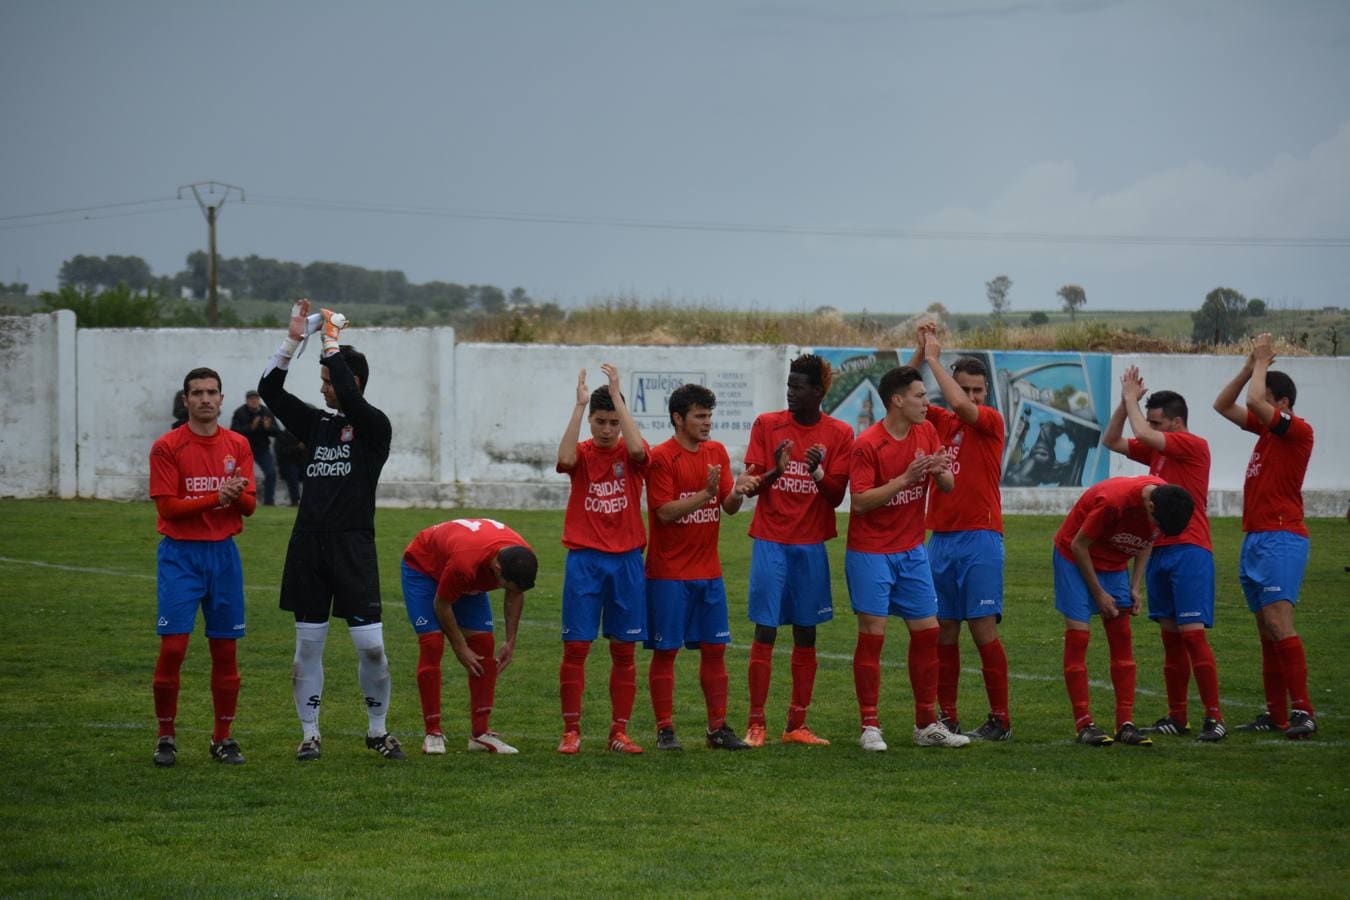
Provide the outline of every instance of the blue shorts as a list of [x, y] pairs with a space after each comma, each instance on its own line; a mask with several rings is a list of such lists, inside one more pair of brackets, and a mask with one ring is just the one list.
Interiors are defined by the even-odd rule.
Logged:
[[[1067, 560], [1056, 550], [1052, 550], [1055, 599], [1055, 608], [1069, 620], [1088, 622], [1092, 616], [1099, 615], [1098, 606], [1090, 594], [1086, 583], [1074, 563]], [[1127, 609], [1133, 605], [1128, 570], [1112, 571], [1094, 570], [1103, 589], [1115, 599], [1117, 608]]]
[[1296, 606], [1309, 554], [1309, 539], [1286, 531], [1250, 532], [1245, 535], [1240, 555], [1239, 576], [1249, 609], [1253, 613], [1270, 604], [1284, 599]]
[[[418, 635], [442, 631], [435, 613], [435, 599], [438, 581], [414, 569], [405, 561], [400, 564], [404, 602], [409, 619]], [[460, 630], [484, 632], [493, 632], [493, 620], [491, 606], [488, 594], [484, 592], [462, 596], [450, 604]]]
[[752, 542], [748, 596], [748, 617], [754, 624], [775, 628], [782, 625], [814, 626], [832, 619], [833, 613], [828, 554], [824, 542], [813, 544], [786, 544], [755, 538]]
[[647, 637], [647, 607], [643, 556], [640, 549], [617, 553], [588, 549], [569, 549], [566, 558], [562, 600], [562, 640], [567, 641], [594, 641], [598, 636], [603, 613], [604, 637], [629, 642], [644, 641]]
[[730, 643], [728, 608], [723, 580], [719, 577], [705, 580], [646, 579], [647, 613], [649, 636], [643, 644], [647, 649], [664, 650], [677, 649], [683, 646], [694, 650], [700, 643], [719, 644]]
[[934, 586], [938, 599], [938, 619], [960, 621], [994, 615], [1000, 622], [1003, 607], [1004, 549], [1003, 535], [995, 531], [983, 529], [932, 533], [927, 547]]
[[245, 632], [244, 595], [241, 558], [232, 537], [217, 541], [181, 541], [165, 536], [158, 545], [157, 586], [158, 607], [156, 631], [157, 635], [192, 634], [198, 607], [202, 608], [206, 637], [211, 638], [240, 638]]
[[889, 554], [872, 553], [852, 550], [846, 550], [846, 577], [854, 613], [878, 616], [894, 615], [909, 620], [926, 618], [937, 614], [937, 601], [925, 546], [921, 544], [904, 552]]
[[1180, 626], [1200, 623], [1209, 629], [1213, 624], [1215, 597], [1215, 569], [1212, 551], [1190, 544], [1177, 544], [1153, 548], [1145, 573], [1148, 596], [1148, 615], [1151, 620], [1172, 619]]

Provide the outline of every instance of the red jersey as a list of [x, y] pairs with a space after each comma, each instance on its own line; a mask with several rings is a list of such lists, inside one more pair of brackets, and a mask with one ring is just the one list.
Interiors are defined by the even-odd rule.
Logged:
[[[635, 461], [629, 454], [623, 440], [611, 449], [600, 449], [591, 438], [577, 444], [577, 462], [569, 469], [558, 466], [557, 471], [567, 473], [571, 480], [571, 489], [565, 515], [562, 542], [568, 549], [591, 549], [614, 553], [621, 553], [643, 547], [647, 541], [640, 505], [647, 460]], [[643, 446], [650, 455], [650, 448], [644, 440]]]
[[1004, 417], [995, 408], [980, 405], [975, 423], [965, 423], [955, 412], [930, 404], [927, 414], [950, 458], [955, 485], [951, 493], [933, 492], [928, 500], [927, 527], [933, 531], [993, 530], [1002, 534], [1001, 493], [1000, 487], [1002, 460], [1005, 441]]
[[[214, 435], [205, 437], [192, 432], [187, 424], [168, 432], [155, 441], [150, 452], [150, 495], [152, 499], [167, 497], [182, 499], [196, 499], [216, 492], [226, 477], [241, 475], [249, 480], [244, 492], [255, 497], [254, 460], [248, 441], [243, 436], [224, 427], [218, 427]], [[203, 541], [220, 541], [242, 531], [242, 514], [237, 504], [222, 508], [212, 508], [190, 518], [169, 520], [157, 516], [157, 531], [176, 540]]]
[[1160, 477], [1169, 483], [1183, 487], [1194, 501], [1194, 512], [1184, 531], [1180, 535], [1169, 537], [1161, 534], [1155, 542], [1155, 546], [1190, 544], [1212, 551], [1210, 528], [1206, 509], [1211, 458], [1208, 442], [1199, 436], [1189, 433], [1170, 432], [1164, 434], [1165, 447], [1160, 453], [1136, 439], [1129, 439], [1127, 453], [1129, 458], [1149, 466], [1149, 475]]
[[[794, 441], [787, 468], [767, 489], [758, 495], [749, 533], [754, 538], [788, 544], [815, 544], [837, 536], [835, 508], [842, 499], [847, 480], [853, 441], [853, 431], [846, 423], [823, 413], [817, 422], [808, 426], [800, 425], [787, 410], [759, 415], [754, 421], [744, 461], [747, 467], [757, 466], [760, 474], [773, 469], [776, 463], [774, 451], [785, 440]], [[818, 443], [826, 447], [821, 463], [825, 479], [836, 479], [838, 500], [831, 502], [820, 490], [805, 464], [806, 451]]]
[[1161, 485], [1166, 483], [1161, 477], [1147, 476], [1110, 478], [1088, 488], [1076, 502], [1055, 536], [1054, 545], [1062, 557], [1073, 563], [1071, 542], [1081, 529], [1092, 541], [1089, 550], [1094, 570], [1103, 571], [1124, 571], [1129, 560], [1150, 546], [1161, 534], [1147, 513], [1142, 496], [1143, 489], [1149, 485]]
[[483, 518], [446, 521], [419, 532], [405, 550], [403, 558], [412, 569], [437, 580], [437, 596], [452, 603], [464, 596], [490, 591], [500, 586], [500, 579], [491, 566], [498, 552], [509, 546], [530, 546], [519, 534], [497, 520]]
[[[722, 573], [718, 551], [718, 541], [722, 500], [731, 493], [733, 485], [729, 457], [724, 446], [716, 441], [704, 441], [693, 451], [686, 450], [672, 437], [650, 451], [646, 481], [650, 538], [646, 561], [646, 573], [649, 578], [676, 580], [700, 580], [720, 577]], [[707, 483], [707, 470], [710, 465], [720, 465], [722, 469], [716, 497], [703, 506], [670, 523], [662, 523], [656, 511], [666, 504], [701, 492]]]
[[1314, 441], [1313, 430], [1307, 422], [1289, 412], [1279, 410], [1269, 426], [1263, 424], [1257, 416], [1249, 410], [1245, 430], [1259, 435], [1247, 466], [1244, 488], [1242, 526], [1243, 532], [1286, 531], [1306, 537], [1309, 533], [1304, 522], [1302, 487]]
[[[884, 420], [869, 427], [856, 438], [850, 464], [849, 487], [852, 494], [858, 494], [886, 483], [904, 473], [916, 458], [939, 452], [941, 443], [934, 427], [927, 421], [912, 425], [904, 440], [898, 440], [886, 431]], [[851, 513], [846, 548], [863, 552], [889, 554], [903, 552], [922, 544], [924, 537], [925, 500], [932, 480], [930, 476], [919, 483], [901, 490], [885, 505], [865, 513]]]

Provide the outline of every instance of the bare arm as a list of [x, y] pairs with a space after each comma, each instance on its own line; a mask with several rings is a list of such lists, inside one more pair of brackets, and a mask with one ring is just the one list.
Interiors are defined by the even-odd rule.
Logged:
[[1137, 368], [1132, 366], [1128, 368], [1122, 379], [1122, 404], [1136, 438], [1145, 445], [1156, 451], [1161, 452], [1165, 449], [1166, 441], [1164, 433], [1158, 431], [1148, 424], [1146, 416], [1140, 406], [1140, 401], [1145, 389]]
[[638, 462], [646, 461], [646, 453], [640, 429], [627, 406], [620, 389], [620, 379], [618, 369], [610, 363], [602, 363], [601, 370], [607, 376], [610, 395], [616, 412], [620, 420], [620, 430], [630, 458]]
[[569, 471], [577, 464], [577, 448], [582, 420], [585, 416], [590, 394], [586, 384], [586, 369], [580, 369], [576, 392], [576, 402], [571, 417], [560, 442], [557, 453], [557, 467], [564, 471]]
[[1266, 398], [1267, 387], [1266, 377], [1269, 366], [1275, 359], [1270, 333], [1263, 333], [1258, 336], [1252, 353], [1253, 362], [1250, 380], [1247, 387], [1246, 407], [1265, 425], [1269, 425], [1277, 415], [1277, 409]]
[[667, 502], [656, 510], [657, 517], [664, 523], [669, 523], [677, 520], [716, 499], [720, 479], [721, 467], [709, 465], [707, 482], [702, 490], [686, 497]]
[[524, 593], [508, 590], [504, 590], [504, 608], [506, 636], [496, 655], [499, 673], [505, 669], [512, 661], [519, 623], [523, 609], [524, 599]]
[[1152, 546], [1150, 546], [1134, 557], [1130, 586], [1133, 605], [1130, 610], [1130, 615], [1135, 616], [1139, 615], [1143, 607], [1144, 599], [1143, 585], [1148, 561], [1151, 555]]
[[1244, 361], [1243, 365], [1239, 372], [1221, 391], [1214, 403], [1213, 408], [1224, 417], [1240, 427], [1245, 427], [1247, 420], [1247, 410], [1237, 401], [1243, 388], [1249, 381], [1253, 373], [1253, 359], [1250, 354]]
[[940, 358], [941, 347], [933, 331], [928, 331], [923, 347], [924, 358], [940, 387], [944, 398], [955, 414], [966, 424], [974, 424], [978, 419], [979, 407], [971, 400], [949, 372], [941, 365]]
[[851, 493], [851, 511], [857, 513], [866, 513], [885, 505], [902, 490], [922, 482], [929, 474], [928, 457], [921, 457], [914, 460], [903, 473], [882, 484], [864, 491]]
[[471, 675], [481, 676], [483, 672], [481, 657], [468, 647], [467, 642], [455, 618], [451, 602], [437, 595], [434, 602], [437, 619], [457, 659]]
[[1086, 584], [1090, 595], [1096, 603], [1100, 613], [1104, 619], [1114, 618], [1119, 614], [1114, 599], [1101, 585], [1091, 560], [1090, 551], [1092, 540], [1081, 528], [1072, 540], [1070, 548], [1074, 564]]
[[1124, 438], [1123, 433], [1126, 416], [1123, 397], [1113, 411], [1102, 439], [1103, 445], [1113, 452], [1125, 455], [1128, 451], [1128, 441]]

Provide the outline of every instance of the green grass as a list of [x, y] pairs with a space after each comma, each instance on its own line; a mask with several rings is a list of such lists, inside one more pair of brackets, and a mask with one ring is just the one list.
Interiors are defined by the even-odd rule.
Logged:
[[[299, 734], [288, 684], [294, 627], [275, 601], [291, 510], [261, 508], [240, 539], [248, 588], [249, 632], [239, 651], [244, 684], [236, 730], [249, 764], [231, 771], [209, 761], [209, 660], [199, 627], [184, 667], [177, 767], [158, 771], [150, 763], [154, 731], [149, 683], [154, 657], [154, 508], [147, 504], [0, 500], [0, 593], [5, 649], [0, 655], [0, 775], [5, 786], [0, 895], [83, 894], [331, 895], [716, 893], [1143, 894], [1340, 894], [1350, 873], [1350, 748], [1340, 696], [1348, 677], [1350, 528], [1342, 521], [1313, 521], [1312, 555], [1298, 615], [1323, 731], [1310, 743], [1235, 734], [1217, 747], [1164, 738], [1153, 749], [1077, 747], [1060, 673], [1061, 621], [1052, 608], [1048, 554], [1054, 518], [1009, 518], [1005, 641], [1013, 673], [1014, 741], [953, 751], [913, 748], [903, 634], [894, 628], [885, 651], [881, 709], [891, 752], [865, 755], [856, 747], [857, 718], [850, 664], [855, 628], [842, 582], [842, 543], [832, 543], [837, 620], [820, 629], [821, 662], [811, 724], [835, 743], [827, 748], [769, 746], [751, 753], [654, 753], [642, 650], [634, 734], [650, 748], [641, 758], [603, 752], [608, 655], [598, 646], [588, 668], [583, 752], [573, 759], [557, 756], [561, 512], [500, 512], [541, 551], [541, 578], [529, 595], [515, 662], [499, 683], [494, 725], [523, 752], [515, 758], [465, 753], [466, 689], [462, 673], [447, 653], [444, 702], [451, 754], [391, 765], [365, 749], [353, 651], [339, 624], [329, 641], [322, 761], [302, 766], [292, 758]], [[1214, 643], [1229, 724], [1250, 719], [1261, 705], [1259, 644], [1236, 585], [1237, 521], [1214, 521], [1220, 597]], [[380, 509], [378, 522], [389, 653], [395, 682], [390, 725], [415, 751], [421, 726], [414, 678], [416, 645], [400, 603], [397, 562], [403, 545], [422, 527], [465, 511]], [[745, 723], [747, 516], [727, 520], [722, 542], [736, 643], [729, 655], [732, 723]], [[1162, 715], [1161, 651], [1152, 626], [1136, 619], [1141, 721]], [[703, 719], [695, 658], [684, 654], [678, 664], [676, 723], [691, 746]], [[966, 641], [961, 712], [970, 726], [985, 712], [977, 656]], [[1098, 718], [1111, 720], [1104, 639], [1097, 631], [1088, 657]], [[789, 689], [784, 633], [769, 704], [771, 730], [780, 727]]]

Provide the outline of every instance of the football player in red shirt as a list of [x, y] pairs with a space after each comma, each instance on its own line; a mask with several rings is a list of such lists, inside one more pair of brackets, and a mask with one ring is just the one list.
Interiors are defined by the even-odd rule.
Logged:
[[887, 371], [877, 387], [886, 416], [856, 438], [850, 464], [851, 507], [846, 554], [846, 578], [859, 632], [853, 661], [855, 685], [861, 716], [860, 746], [867, 751], [886, 751], [877, 713], [880, 682], [880, 661], [888, 615], [902, 617], [909, 631], [908, 670], [915, 703], [914, 742], [920, 746], [962, 747], [970, 738], [952, 732], [939, 721], [936, 708], [938, 676], [938, 608], [927, 554], [923, 544], [925, 504], [931, 482], [944, 491], [952, 491], [955, 482], [935, 427], [926, 420], [927, 396], [921, 373], [907, 365]]
[[754, 421], [745, 457], [746, 471], [761, 478], [749, 533], [753, 540], [747, 612], [756, 629], [749, 660], [749, 722], [745, 740], [751, 747], [763, 746], [766, 736], [765, 704], [771, 679], [773, 649], [779, 625], [791, 624], [793, 636], [791, 664], [792, 690], [782, 742], [812, 745], [829, 744], [805, 725], [816, 673], [816, 626], [833, 618], [828, 555], [824, 543], [837, 535], [835, 510], [846, 492], [853, 437], [851, 426], [821, 411], [821, 403], [829, 389], [832, 373], [828, 362], [814, 355], [802, 355], [790, 363], [787, 384], [787, 410], [759, 415]]
[[960, 669], [960, 623], [965, 620], [979, 653], [990, 711], [986, 721], [965, 736], [978, 740], [1005, 741], [1012, 737], [1008, 698], [1008, 660], [997, 631], [1002, 615], [1004, 553], [1000, 481], [1006, 427], [1001, 412], [988, 404], [989, 374], [985, 364], [973, 357], [963, 357], [954, 363], [950, 375], [940, 362], [941, 347], [934, 326], [926, 325], [919, 328], [918, 343], [911, 367], [927, 363], [951, 410], [929, 403], [926, 416], [937, 430], [951, 465], [955, 486], [950, 493], [934, 492], [928, 498], [927, 528], [932, 532], [927, 548], [938, 603], [939, 657], [938, 699], [940, 718], [950, 731], [960, 732], [957, 704]]
[[[582, 699], [585, 683], [585, 663], [592, 643], [602, 631], [608, 639], [611, 657], [610, 690], [612, 716], [608, 747], [615, 752], [638, 754], [643, 749], [626, 735], [636, 692], [635, 643], [647, 639], [647, 618], [642, 550], [647, 541], [640, 505], [649, 449], [623, 398], [618, 370], [608, 362], [601, 367], [609, 383], [589, 392], [584, 368], [579, 374], [574, 409], [558, 448], [556, 469], [570, 477], [571, 489], [564, 519], [562, 542], [567, 549], [562, 604], [563, 659], [559, 674], [564, 733], [557, 752], [570, 755], [579, 752]], [[592, 438], [578, 441], [583, 415], [587, 418]]]
[[181, 669], [199, 606], [202, 610], [210, 653], [214, 722], [210, 751], [215, 760], [235, 766], [245, 762], [237, 741], [230, 736], [240, 685], [235, 642], [245, 631], [244, 593], [241, 560], [232, 536], [242, 531], [242, 516], [251, 516], [256, 508], [255, 486], [250, 480], [254, 462], [247, 438], [218, 425], [222, 399], [221, 377], [210, 368], [195, 368], [183, 380], [189, 420], [156, 440], [150, 452], [150, 495], [157, 505], [157, 530], [163, 536], [158, 549], [157, 575], [159, 654], [153, 678], [153, 693], [159, 732], [152, 761], [159, 766], [172, 766], [176, 761], [175, 724]]
[[[1063, 672], [1073, 712], [1078, 743], [1099, 747], [1113, 743], [1113, 738], [1093, 723], [1086, 662], [1091, 616], [1101, 615], [1109, 646], [1111, 678], [1115, 694], [1117, 731], [1114, 740], [1128, 745], [1149, 746], [1152, 740], [1133, 724], [1136, 673], [1129, 617], [1139, 614], [1141, 584], [1150, 547], [1159, 533], [1170, 536], [1181, 535], [1190, 519], [1195, 504], [1187, 490], [1154, 476], [1110, 478], [1088, 488], [1078, 499], [1055, 536], [1052, 553], [1056, 609], [1065, 617]], [[1131, 557], [1135, 561], [1132, 578], [1125, 570]]]
[[[423, 752], [437, 754], [445, 752], [440, 716], [441, 653], [447, 638], [455, 655], [468, 674], [471, 726], [467, 750], [514, 754], [518, 751], [489, 728], [497, 677], [512, 661], [525, 592], [534, 587], [538, 559], [521, 535], [494, 519], [471, 518], [448, 521], [422, 530], [405, 549], [401, 569], [405, 606], [421, 645], [417, 678], [427, 732]], [[500, 647], [495, 646], [491, 605], [487, 591], [503, 587], [506, 636]], [[441, 636], [441, 640], [428, 640], [432, 634]]]
[[[1144, 410], [1139, 406], [1145, 390], [1137, 367], [1130, 366], [1121, 377], [1122, 395], [1103, 437], [1103, 445], [1149, 467], [1149, 473], [1188, 490], [1195, 509], [1185, 531], [1174, 537], [1163, 536], [1154, 542], [1145, 570], [1149, 618], [1159, 623], [1164, 652], [1164, 677], [1169, 713], [1142, 731], [1183, 736], [1190, 732], [1187, 716], [1188, 686], [1192, 670], [1206, 712], [1198, 740], [1209, 742], [1221, 741], [1227, 733], [1220, 709], [1217, 664], [1205, 633], [1214, 621], [1215, 575], [1209, 523], [1206, 511], [1211, 454], [1206, 440], [1188, 431], [1188, 407], [1181, 394], [1165, 390], [1150, 393]], [[1122, 432], [1127, 417], [1136, 438], [1127, 440]]]
[[717, 549], [721, 514], [733, 515], [761, 480], [746, 472], [733, 481], [727, 449], [719, 442], [710, 440], [715, 394], [699, 384], [686, 384], [672, 392], [667, 405], [675, 436], [651, 450], [647, 478], [650, 538], [646, 563], [648, 627], [647, 647], [654, 651], [649, 670], [649, 684], [657, 727], [657, 750], [683, 750], [673, 727], [674, 661], [681, 646], [700, 649], [700, 679], [707, 711], [707, 746], [714, 749], [740, 750], [749, 748], [726, 724], [727, 678], [724, 655], [730, 636], [727, 601]]
[[[1237, 728], [1241, 731], [1282, 731], [1291, 739], [1307, 739], [1318, 730], [1307, 684], [1307, 665], [1304, 647], [1292, 620], [1309, 554], [1309, 535], [1303, 517], [1302, 485], [1314, 442], [1312, 426], [1292, 412], [1298, 392], [1295, 383], [1286, 373], [1268, 370], [1275, 358], [1270, 334], [1260, 334], [1237, 376], [1220, 393], [1213, 408], [1241, 428], [1259, 436], [1247, 467], [1244, 489], [1242, 527], [1245, 533], [1238, 570], [1249, 608], [1255, 615], [1262, 646], [1262, 667], [1267, 709], [1252, 722]], [[1247, 391], [1245, 408], [1236, 401], [1245, 383]], [[1286, 697], [1292, 709], [1286, 720]]]

